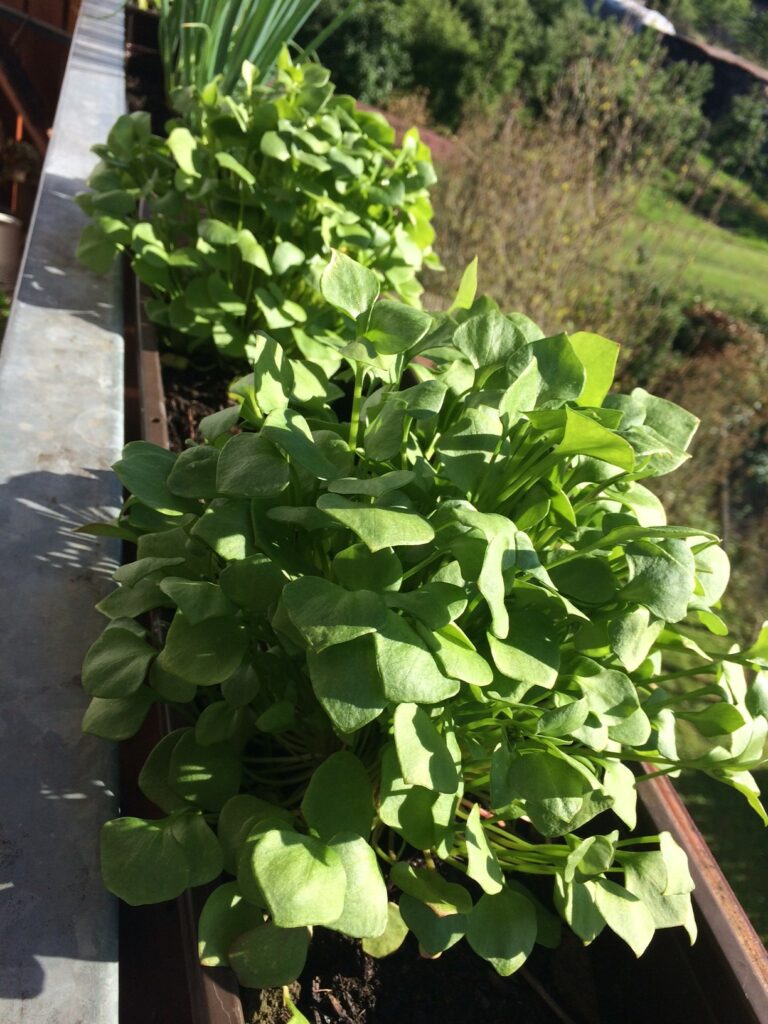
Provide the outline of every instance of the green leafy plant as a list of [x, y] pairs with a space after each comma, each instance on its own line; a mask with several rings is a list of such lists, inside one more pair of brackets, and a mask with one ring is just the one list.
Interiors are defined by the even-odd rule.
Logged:
[[[337, 252], [323, 275], [323, 295], [348, 324], [336, 351], [354, 378], [347, 414], [327, 404], [305, 416], [290, 394], [281, 344], [265, 337], [251, 373], [235, 386], [238, 403], [203, 420], [204, 443], [177, 455], [143, 442], [129, 443], [114, 469], [130, 494], [116, 525], [96, 528], [136, 542], [137, 559], [116, 571], [119, 587], [98, 605], [110, 621], [85, 658], [82, 681], [91, 698], [84, 730], [113, 740], [133, 735], [154, 702], [172, 704], [179, 725], [154, 748], [140, 773], [139, 786], [165, 816], [154, 820], [120, 818], [103, 826], [102, 861], [106, 886], [132, 905], [162, 900], [222, 876], [200, 919], [200, 957], [207, 966], [230, 964], [245, 986], [282, 986], [300, 974], [313, 928], [324, 927], [361, 939], [368, 953], [384, 957], [413, 930], [425, 955], [435, 956], [464, 939], [503, 976], [521, 967], [536, 942], [555, 945], [562, 918], [585, 943], [610, 927], [640, 956], [657, 928], [683, 926], [695, 937], [687, 859], [669, 834], [636, 837], [636, 787], [648, 776], [698, 768], [740, 791], [766, 821], [751, 769], [763, 763], [768, 720], [768, 629], [748, 650], [729, 648], [717, 606], [728, 577], [728, 560], [710, 533], [666, 523], [663, 507], [641, 481], [679, 467], [698, 421], [679, 407], [642, 391], [610, 395], [618, 346], [592, 333], [545, 337], [531, 321], [475, 296], [476, 265], [468, 267], [450, 312], [436, 316], [381, 298], [376, 274]], [[524, 883], [532, 875], [552, 882], [548, 905]], [[150, 632], [138, 619], [152, 610], [164, 625]]]
[[326, 370], [339, 366], [333, 350], [315, 345], [340, 327], [339, 315], [319, 298], [319, 276], [333, 246], [373, 268], [385, 289], [416, 305], [421, 291], [416, 275], [423, 265], [440, 268], [433, 250], [429, 188], [435, 179], [429, 149], [411, 129], [396, 148], [392, 129], [381, 115], [359, 109], [350, 97], [336, 96], [327, 71], [312, 62], [295, 66], [283, 50], [275, 82], [262, 86], [248, 65], [236, 100], [222, 93], [215, 81], [190, 101], [198, 112], [200, 129], [191, 129], [184, 121], [170, 122], [168, 138], [152, 136], [148, 116], [140, 112], [118, 119], [105, 146], [95, 147], [101, 160], [90, 180], [92, 191], [78, 200], [94, 222], [84, 229], [78, 255], [92, 270], [105, 270], [120, 250], [129, 252], [136, 275], [155, 293], [146, 308], [170, 346], [182, 352], [213, 346], [227, 358], [253, 357], [256, 330], [268, 330], [289, 353], [330, 357]]
[[[228, 0], [227, 4], [214, 0], [158, 0], [159, 23], [159, 45], [166, 78], [166, 93], [171, 98], [176, 89], [194, 87], [200, 90], [217, 77], [223, 93], [230, 94], [236, 87], [244, 60], [254, 64], [265, 77], [271, 72], [282, 48], [290, 42], [317, 5], [318, 0]], [[344, 19], [343, 3], [337, 19]]]

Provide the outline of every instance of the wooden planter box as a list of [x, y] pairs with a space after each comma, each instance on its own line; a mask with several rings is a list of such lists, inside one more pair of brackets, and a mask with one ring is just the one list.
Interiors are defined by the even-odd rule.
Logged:
[[[115, 541], [72, 541], [71, 527], [110, 512], [120, 501], [119, 485], [107, 468], [118, 456], [125, 436], [165, 444], [165, 418], [159, 362], [154, 334], [143, 321], [135, 280], [114, 275], [97, 279], [76, 264], [74, 251], [84, 219], [71, 200], [94, 162], [87, 149], [103, 139], [124, 104], [122, 24], [109, 0], [84, 0], [24, 265], [0, 361], [0, 585], [0, 657], [4, 678], [3, 784], [0, 788], [0, 821], [7, 829], [6, 915], [0, 918], [0, 990], [3, 1024], [188, 1024], [239, 1024], [245, 1019], [230, 973], [199, 968], [196, 952], [196, 910], [190, 897], [153, 907], [120, 910], [119, 979], [117, 905], [102, 888], [98, 867], [98, 825], [116, 813], [117, 763], [107, 743], [80, 734], [80, 719], [87, 699], [78, 686], [81, 658], [100, 628], [92, 605], [109, 590], [109, 562], [120, 559]], [[536, 953], [520, 974], [553, 1019], [574, 1024], [689, 1024], [768, 1024], [768, 957], [670, 783], [660, 780], [642, 786], [648, 829], [671, 831], [688, 853], [697, 887], [695, 899], [700, 938], [692, 950], [678, 930], [661, 932], [640, 961], [608, 934], [586, 949], [567, 941], [561, 953]], [[125, 813], [146, 813], [134, 781], [146, 753], [168, 724], [160, 713], [120, 752], [121, 804]], [[492, 1009], [482, 1010], [472, 989], [459, 1009], [465, 1021], [501, 1021], [513, 1016], [504, 996], [513, 980], [498, 981], [489, 967], [484, 990]], [[442, 963], [423, 963], [423, 985], [434, 995], [435, 1017], [401, 1016], [417, 1024], [441, 1020], [439, 971], [459, 962], [447, 954]]]

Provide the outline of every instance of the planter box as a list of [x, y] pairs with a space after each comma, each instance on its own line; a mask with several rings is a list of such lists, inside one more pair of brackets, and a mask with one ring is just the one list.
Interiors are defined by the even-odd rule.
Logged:
[[[0, 363], [0, 488], [5, 528], [0, 536], [0, 593], [13, 596], [0, 606], [0, 651], [6, 682], [4, 708], [4, 783], [0, 793], [0, 821], [8, 827], [12, 866], [2, 896], [9, 907], [2, 924], [0, 995], [7, 997], [2, 1023], [143, 1024], [151, 1020], [217, 1024], [242, 1022], [243, 1012], [228, 972], [201, 970], [196, 959], [195, 910], [189, 898], [155, 907], [121, 910], [120, 1003], [118, 1007], [116, 902], [104, 892], [98, 872], [97, 835], [100, 822], [114, 815], [115, 758], [105, 742], [81, 736], [80, 719], [86, 700], [79, 688], [79, 663], [99, 629], [93, 603], [109, 589], [108, 570], [120, 555], [113, 542], [73, 541], [65, 531], [71, 521], [87, 521], [119, 504], [119, 484], [106, 468], [117, 458], [123, 441], [123, 384], [127, 435], [167, 444], [160, 366], [154, 334], [142, 320], [141, 302], [132, 276], [95, 278], [76, 265], [73, 254], [83, 217], [71, 201], [92, 166], [89, 145], [102, 140], [124, 104], [122, 24], [106, 0], [85, 0], [81, 14], [26, 257]], [[538, 952], [517, 978], [536, 994], [548, 1019], [599, 1024], [636, 1021], [768, 1024], [768, 957], [671, 785], [662, 779], [642, 786], [648, 829], [669, 829], [688, 852], [695, 880], [700, 939], [691, 950], [678, 930], [662, 932], [639, 962], [612, 936], [603, 936], [587, 950], [570, 941], [561, 953]], [[403, 1020], [451, 1020], [437, 998], [451, 972], [462, 977], [459, 951], [437, 963], [408, 962], [408, 985], [402, 985]], [[489, 967], [478, 989], [468, 989], [452, 1012], [467, 1021], [506, 1019], [512, 980], [498, 981]], [[144, 813], [134, 780], [147, 750], [169, 723], [159, 713], [121, 753], [123, 812]], [[408, 1014], [409, 984], [423, 984], [434, 1005], [433, 1018]], [[488, 1007], [475, 1002], [480, 986]]]

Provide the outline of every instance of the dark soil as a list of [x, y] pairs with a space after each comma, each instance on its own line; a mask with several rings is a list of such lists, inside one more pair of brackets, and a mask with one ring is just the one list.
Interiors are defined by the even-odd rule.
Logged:
[[[291, 992], [296, 1005], [312, 1024], [391, 1024], [396, 1020], [409, 1024], [464, 1024], [514, 1021], [523, 1024], [561, 1024], [575, 1019], [558, 1009], [556, 1001], [541, 988], [529, 969], [504, 980], [462, 943], [436, 960], [424, 960], [419, 954], [415, 940], [410, 935], [399, 952], [380, 961], [364, 955], [359, 944], [327, 930], [317, 930], [311, 945], [307, 967]], [[249, 1024], [282, 1024], [291, 1016], [283, 1007], [281, 990], [241, 991], [245, 1018]]]
[[[363, 955], [359, 944], [324, 929], [315, 929], [306, 968], [291, 990], [292, 999], [311, 1024], [515, 1024], [676, 1024], [743, 1024], [752, 1019], [744, 1014], [743, 997], [733, 991], [722, 966], [722, 953], [705, 932], [691, 951], [679, 929], [660, 931], [639, 962], [619, 938], [606, 932], [587, 948], [565, 929], [560, 947], [553, 951], [537, 946], [523, 968], [509, 978], [501, 978], [462, 941], [437, 960], [423, 960], [411, 935], [397, 953], [380, 961]], [[240, 990], [246, 1024], [285, 1024], [289, 1019], [280, 990]]]
[[157, 46], [157, 32], [158, 18], [150, 12], [143, 12], [129, 6], [127, 10], [126, 36], [129, 42], [126, 58], [126, 95], [128, 111], [132, 112], [144, 110], [150, 113], [153, 133], [161, 135], [165, 133], [165, 122], [173, 116], [166, 103], [163, 73]]
[[202, 369], [192, 366], [182, 369], [163, 364], [162, 370], [169, 435], [169, 445], [172, 451], [179, 452], [184, 450], [186, 440], [201, 441], [198, 429], [200, 421], [203, 417], [220, 410], [228, 405], [227, 392], [234, 375], [221, 367]]

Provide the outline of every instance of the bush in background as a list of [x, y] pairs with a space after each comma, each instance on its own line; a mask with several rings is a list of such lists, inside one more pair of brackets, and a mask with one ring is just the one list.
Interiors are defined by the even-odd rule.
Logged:
[[[664, 292], [645, 270], [643, 253], [628, 250], [623, 237], [640, 193], [662, 165], [679, 162], [688, 144], [706, 127], [695, 102], [700, 79], [681, 68], [667, 69], [638, 60], [634, 38], [623, 34], [623, 48], [610, 59], [584, 59], [577, 61], [552, 89], [552, 96], [540, 118], [532, 118], [521, 102], [508, 106], [503, 114], [468, 119], [442, 172], [436, 199], [436, 226], [444, 251], [447, 271], [445, 287], [451, 286], [468, 260], [483, 251], [482, 281], [494, 298], [514, 308], [525, 308], [548, 329], [577, 322], [622, 338], [631, 353], [662, 323], [666, 334], [677, 329], [678, 317], [668, 309]], [[443, 282], [431, 279], [430, 287], [439, 291]]]
[[[654, 33], [630, 35], [616, 21], [602, 21], [588, 10], [581, 0], [372, 0], [360, 5], [320, 48], [320, 54], [340, 85], [370, 103], [387, 104], [396, 93], [425, 92], [430, 119], [453, 130], [459, 126], [467, 113], [486, 112], [512, 93], [536, 114], [544, 112], [565, 73], [581, 60], [614, 60], [630, 46], [638, 61], [659, 65], [659, 42]], [[306, 45], [345, 8], [343, 0], [324, 0], [297, 38]], [[699, 67], [693, 75], [704, 81], [693, 98], [700, 102], [709, 72]], [[625, 84], [632, 88], [632, 75]], [[645, 85], [656, 85], [649, 77]]]

